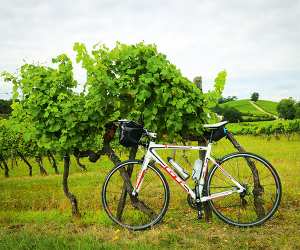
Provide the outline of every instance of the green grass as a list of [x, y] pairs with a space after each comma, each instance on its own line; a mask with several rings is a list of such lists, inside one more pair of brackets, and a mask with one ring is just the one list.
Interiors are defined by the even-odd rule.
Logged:
[[267, 112], [275, 115], [278, 115], [277, 108], [276, 110], [278, 103], [276, 102], [265, 100], [258, 100], [255, 104]]
[[237, 101], [232, 101], [222, 104], [220, 104], [220, 107], [230, 107], [235, 108], [241, 112], [244, 116], [265, 116], [265, 113], [262, 112], [254, 107], [249, 101], [250, 100], [235, 100]]
[[[196, 213], [187, 205], [185, 193], [167, 177], [170, 186], [171, 198], [169, 209], [162, 223], [150, 230], [139, 232], [131, 232], [119, 227], [109, 220], [102, 208], [100, 201], [100, 192], [102, 184], [106, 175], [113, 166], [105, 156], [95, 164], [83, 161], [87, 166], [89, 172], [80, 172], [73, 159], [70, 178], [70, 190], [77, 196], [82, 217], [78, 220], [71, 217], [70, 205], [63, 193], [61, 183], [62, 175], [55, 175], [49, 165], [46, 167], [50, 175], [46, 177], [39, 177], [36, 164], [33, 178], [27, 176], [27, 168], [21, 163], [10, 171], [11, 178], [0, 177], [0, 249], [122, 249], [166, 249], [170, 248], [179, 249], [279, 249], [300, 249], [299, 237], [300, 233], [300, 140], [299, 136], [295, 136], [289, 141], [285, 138], [267, 140], [261, 137], [247, 136], [241, 136], [237, 139], [247, 150], [263, 156], [269, 160], [276, 168], [282, 180], [283, 190], [282, 202], [279, 210], [270, 221], [259, 227], [245, 229], [233, 227], [226, 224], [214, 217], [211, 223], [196, 221]], [[221, 140], [214, 148], [213, 153], [216, 157], [235, 151], [226, 140]], [[183, 165], [179, 152], [176, 159]], [[191, 154], [188, 159], [196, 159], [197, 155]], [[63, 164], [59, 162], [60, 172]], [[121, 158], [126, 159], [124, 153]]]

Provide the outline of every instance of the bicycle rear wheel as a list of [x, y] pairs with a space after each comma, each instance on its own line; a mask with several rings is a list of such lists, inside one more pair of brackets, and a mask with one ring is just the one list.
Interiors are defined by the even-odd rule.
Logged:
[[102, 192], [102, 201], [103, 207], [110, 218], [115, 222], [123, 227], [134, 230], [142, 230], [153, 226], [161, 221], [168, 208], [169, 200], [169, 189], [167, 181], [160, 171], [153, 165], [149, 164], [144, 176], [140, 191], [139, 191], [138, 196], [132, 196], [131, 192], [127, 193], [126, 185], [124, 181], [124, 173], [126, 174], [131, 186], [135, 186], [138, 175], [142, 165], [142, 161], [128, 161], [122, 163], [114, 168], [107, 176], [103, 185]]
[[[267, 220], [271, 218], [276, 211], [280, 203], [282, 191], [279, 177], [276, 171], [269, 162], [257, 155], [248, 153], [234, 153], [223, 158], [219, 164], [219, 165], [241, 184], [246, 190], [241, 193], [234, 193], [230, 195], [215, 199], [209, 201], [211, 207], [215, 214], [222, 220], [229, 224], [242, 227], [248, 227], [262, 224]], [[232, 189], [236, 187], [232, 181], [222, 173], [222, 171], [216, 164], [210, 171], [207, 183], [207, 189], [208, 195]]]

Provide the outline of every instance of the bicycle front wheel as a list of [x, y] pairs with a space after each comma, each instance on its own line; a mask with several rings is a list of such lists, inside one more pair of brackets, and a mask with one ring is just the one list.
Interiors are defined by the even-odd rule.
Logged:
[[262, 224], [272, 216], [276, 211], [280, 203], [282, 191], [279, 177], [276, 171], [270, 163], [261, 157], [254, 154], [246, 153], [235, 153], [224, 157], [220, 162], [219, 165], [215, 165], [210, 171], [207, 183], [207, 189], [208, 195], [234, 189], [236, 186], [229, 178], [224, 175], [222, 169], [228, 173], [246, 189], [241, 193], [235, 193], [215, 199], [209, 201], [211, 207], [215, 214], [222, 220], [229, 224], [242, 227], [248, 227]]
[[[149, 164], [144, 176], [140, 191], [137, 196], [132, 196], [132, 189], [135, 185], [142, 165], [142, 161], [128, 161], [122, 163], [114, 168], [107, 176], [103, 185], [102, 192], [102, 201], [103, 207], [110, 218], [115, 222], [123, 227], [134, 230], [142, 230], [153, 226], [161, 221], [168, 208], [169, 200], [169, 189], [167, 181], [161, 172], [154, 165]], [[131, 187], [131, 192], [128, 192], [128, 182]], [[127, 178], [127, 184], [123, 181]]]

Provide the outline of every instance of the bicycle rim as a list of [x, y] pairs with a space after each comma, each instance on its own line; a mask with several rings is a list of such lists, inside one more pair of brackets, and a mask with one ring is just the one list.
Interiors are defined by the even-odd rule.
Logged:
[[[276, 171], [268, 161], [256, 155], [247, 153], [236, 153], [225, 157], [220, 163], [220, 166], [239, 182], [246, 190], [242, 193], [236, 193], [209, 201], [210, 204], [215, 214], [221, 219], [227, 223], [232, 225], [244, 227], [259, 225], [263, 223], [270, 218], [276, 211], [280, 203], [282, 190], [280, 180]], [[232, 189], [236, 186], [230, 179], [224, 176], [218, 166], [214, 166], [211, 170], [208, 179], [207, 185], [208, 195]]]
[[131, 161], [120, 164], [109, 173], [103, 185], [102, 194], [102, 201], [105, 211], [112, 220], [123, 227], [134, 230], [141, 230], [146, 229], [160, 222], [168, 208], [169, 200], [169, 190], [168, 185], [163, 175], [156, 167], [149, 165], [144, 177], [140, 191], [137, 197], [138, 201], [135, 200], [132, 196], [127, 193], [123, 179], [121, 175], [121, 171], [126, 170], [133, 187], [135, 186], [138, 174], [141, 168], [142, 163], [138, 161]]

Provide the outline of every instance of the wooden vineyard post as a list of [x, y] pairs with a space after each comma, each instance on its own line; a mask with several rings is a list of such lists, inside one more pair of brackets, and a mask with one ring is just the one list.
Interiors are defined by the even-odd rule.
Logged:
[[202, 91], [202, 77], [200, 76], [196, 76], [193, 80], [193, 81], [198, 88]]
[[[210, 207], [208, 202], [204, 202], [203, 205], [204, 212], [205, 216], [205, 221], [208, 222], [211, 220], [212, 216], [212, 211]], [[194, 84], [201, 90], [201, 92], [203, 91], [202, 87], [202, 77], [200, 76], [196, 76], [193, 80]], [[204, 162], [206, 151], [199, 151], [199, 157], [203, 163], [205, 163]], [[203, 138], [202, 140], [198, 140], [198, 146], [206, 144], [206, 142]], [[208, 176], [206, 172], [205, 179], [205, 183], [207, 180], [207, 178]], [[204, 191], [205, 194], [206, 192], [206, 190], [202, 190]], [[204, 188], [206, 188], [205, 186]]]

